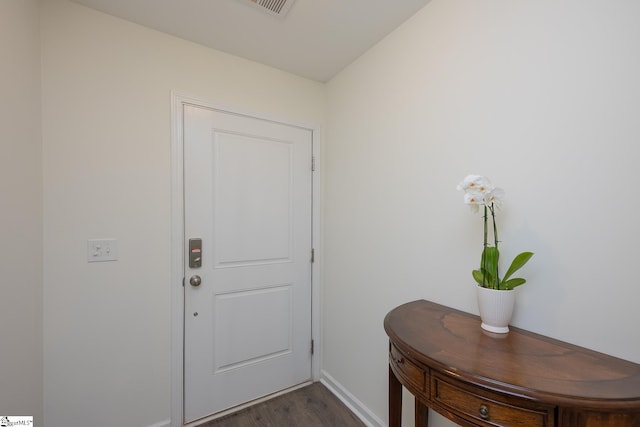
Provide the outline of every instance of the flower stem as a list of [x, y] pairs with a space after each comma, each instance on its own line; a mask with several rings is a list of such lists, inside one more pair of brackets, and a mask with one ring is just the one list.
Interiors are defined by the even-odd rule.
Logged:
[[487, 243], [487, 237], [488, 233], [487, 220], [488, 218], [487, 207], [488, 206], [484, 205], [484, 238], [482, 264], [482, 278], [483, 284], [482, 282], [482, 287], [486, 287], [487, 255], [486, 257]]
[[[495, 215], [494, 204], [492, 203], [490, 207], [491, 214], [492, 216], [493, 228], [494, 240], [494, 244], [496, 251], [497, 256], [499, 256], [498, 245], [499, 240], [498, 239], [498, 233], [496, 224]], [[495, 273], [496, 283], [496, 289], [500, 289], [499, 270], [498, 272], [499, 266], [499, 259], [496, 259]]]

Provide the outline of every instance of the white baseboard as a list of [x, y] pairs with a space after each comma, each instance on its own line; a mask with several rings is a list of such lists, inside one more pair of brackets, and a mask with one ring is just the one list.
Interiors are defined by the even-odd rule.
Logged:
[[161, 421], [148, 426], [149, 427], [170, 427], [171, 425], [171, 420], [167, 419], [168, 420]]
[[369, 427], [385, 427], [386, 424], [345, 388], [322, 369], [320, 382], [323, 384], [357, 416]]

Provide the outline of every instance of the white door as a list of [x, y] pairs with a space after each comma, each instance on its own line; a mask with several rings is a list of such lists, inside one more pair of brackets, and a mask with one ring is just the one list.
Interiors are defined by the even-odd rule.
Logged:
[[[312, 135], [311, 130], [213, 109], [184, 105], [184, 163], [185, 253], [184, 410], [185, 422], [190, 422], [311, 379], [311, 325]], [[201, 250], [196, 247], [189, 248], [189, 239], [202, 239]], [[189, 258], [201, 258], [201, 266], [190, 265]]]

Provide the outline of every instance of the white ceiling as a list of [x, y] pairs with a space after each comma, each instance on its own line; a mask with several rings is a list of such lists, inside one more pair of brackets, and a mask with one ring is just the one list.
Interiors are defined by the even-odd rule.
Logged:
[[317, 81], [326, 82], [354, 60], [396, 28], [431, 0], [296, 0], [285, 17], [275, 16], [259, 9], [246, 0], [72, 0], [78, 3], [145, 26]]

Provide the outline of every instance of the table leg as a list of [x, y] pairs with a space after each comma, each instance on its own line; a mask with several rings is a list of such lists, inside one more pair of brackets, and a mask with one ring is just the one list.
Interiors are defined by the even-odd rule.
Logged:
[[389, 401], [389, 427], [401, 427], [402, 409], [402, 385], [395, 375], [390, 365], [389, 367], [389, 393], [388, 397]]
[[415, 427], [428, 427], [428, 416], [429, 410], [427, 406], [423, 404], [415, 397]]

